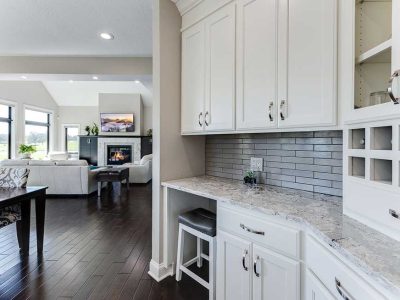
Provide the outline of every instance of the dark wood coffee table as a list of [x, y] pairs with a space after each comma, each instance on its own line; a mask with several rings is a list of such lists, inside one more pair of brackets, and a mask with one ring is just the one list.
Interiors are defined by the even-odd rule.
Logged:
[[109, 167], [103, 170], [99, 171], [98, 172], [96, 177], [98, 184], [98, 197], [102, 196], [101, 195], [101, 190], [103, 181], [104, 182], [110, 183], [117, 182], [119, 183], [119, 195], [121, 195], [122, 183], [124, 181], [125, 181], [127, 185], [127, 189], [129, 190], [129, 168], [125, 167]]

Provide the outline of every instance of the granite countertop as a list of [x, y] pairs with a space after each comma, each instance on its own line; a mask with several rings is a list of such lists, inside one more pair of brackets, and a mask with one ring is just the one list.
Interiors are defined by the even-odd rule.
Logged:
[[251, 188], [238, 181], [231, 180], [208, 176], [202, 176], [165, 182], [162, 185], [167, 187], [212, 199], [229, 203], [275, 216], [298, 223], [306, 227], [319, 237], [322, 241], [326, 243], [357, 266], [363, 272], [385, 288], [400, 295], [400, 242], [392, 239], [385, 235], [378, 232], [347, 216], [342, 214], [342, 198], [270, 186], [263, 186], [258, 189]]

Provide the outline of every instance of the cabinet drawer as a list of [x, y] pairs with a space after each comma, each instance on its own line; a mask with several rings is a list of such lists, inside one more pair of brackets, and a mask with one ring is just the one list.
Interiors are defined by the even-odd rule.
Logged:
[[219, 206], [217, 216], [218, 228], [244, 237], [252, 241], [263, 245], [298, 259], [300, 255], [300, 231], [270, 222], [264, 220], [259, 218]]
[[319, 279], [337, 299], [345, 299], [346, 295], [349, 299], [360, 300], [373, 300], [388, 299], [379, 293], [363, 279], [359, 276], [325, 248], [311, 237], [307, 237], [306, 244], [306, 264], [316, 275]]

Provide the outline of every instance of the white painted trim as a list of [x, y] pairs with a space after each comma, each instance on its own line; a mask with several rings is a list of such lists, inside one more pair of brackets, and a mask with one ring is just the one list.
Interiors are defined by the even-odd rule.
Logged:
[[[60, 147], [60, 151], [66, 151], [65, 138], [65, 129], [68, 127], [74, 127], [78, 128], [78, 135], [80, 135], [81, 129], [81, 124], [73, 123], [63, 123], [61, 124], [60, 125], [60, 144], [59, 142]], [[78, 153], [79, 151], [79, 143], [80, 141], [78, 137], [78, 139]]]
[[174, 266], [172, 265], [168, 267], [166, 267], [163, 263], [159, 264], [155, 261], [153, 259], [150, 261], [148, 274], [155, 280], [158, 282], [162, 281], [164, 279], [169, 276], [173, 276], [174, 274], [173, 269], [174, 271]]

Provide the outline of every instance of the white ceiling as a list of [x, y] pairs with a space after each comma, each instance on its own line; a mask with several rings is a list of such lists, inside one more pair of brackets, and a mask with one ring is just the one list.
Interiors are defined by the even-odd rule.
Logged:
[[46, 88], [58, 105], [63, 106], [97, 106], [100, 93], [134, 94], [141, 94], [144, 107], [145, 106], [152, 106], [152, 92], [148, 86], [141, 83], [122, 81], [76, 81], [72, 82], [66, 81], [44, 81], [43, 83]]
[[[35, 0], [2, 0], [0, 12], [0, 34], [2, 41], [0, 45], [0, 56], [10, 55], [81, 56], [152, 56], [152, 0]], [[100, 32], [109, 32], [116, 36], [114, 40], [109, 41], [98, 38]]]

